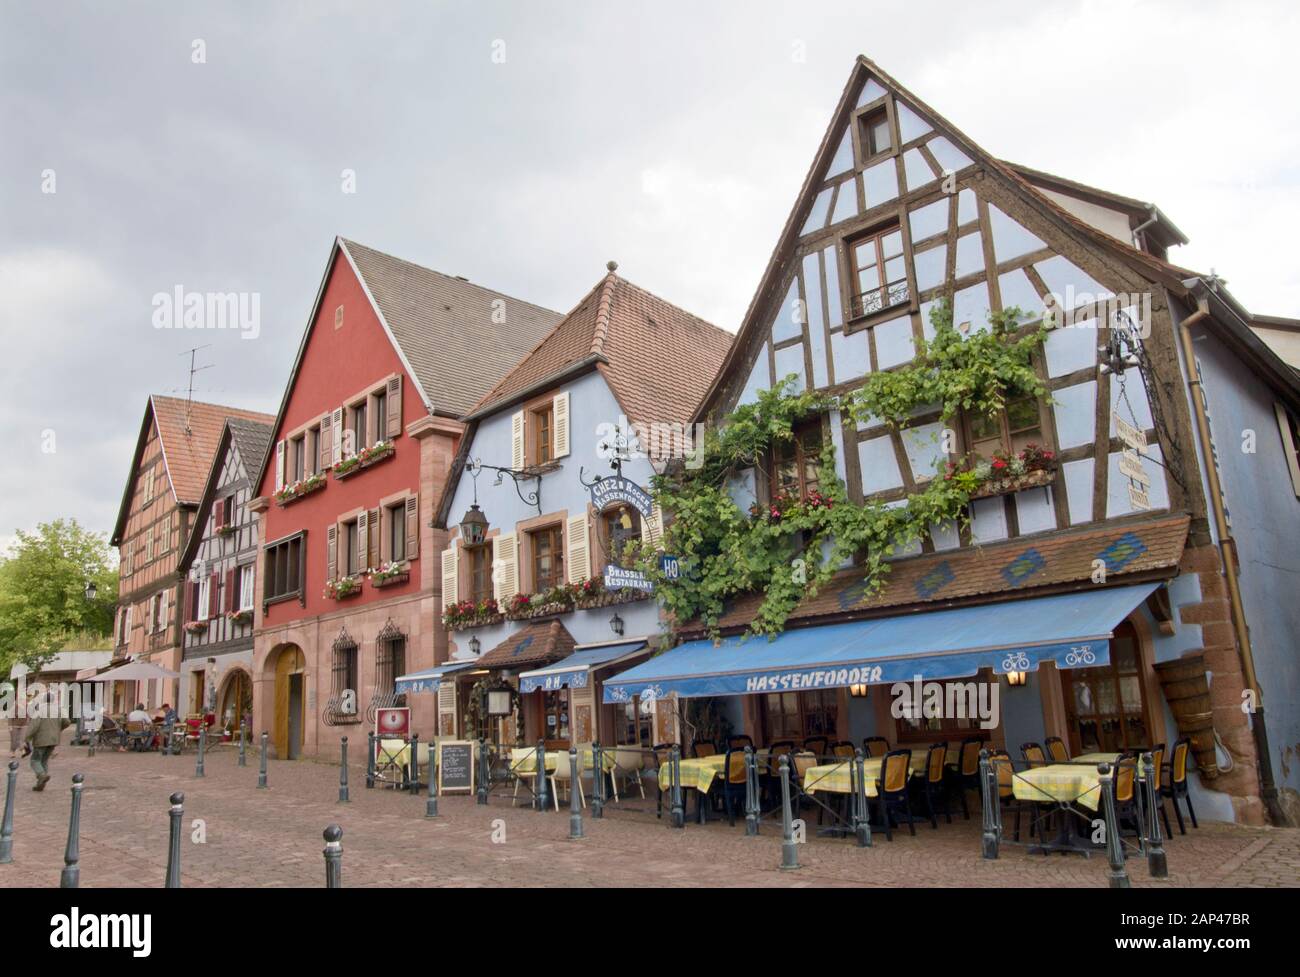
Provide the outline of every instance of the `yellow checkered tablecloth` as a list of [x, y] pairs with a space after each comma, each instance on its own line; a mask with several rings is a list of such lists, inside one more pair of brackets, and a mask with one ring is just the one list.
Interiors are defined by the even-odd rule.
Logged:
[[[707, 792], [713, 781], [722, 771], [726, 762], [726, 754], [717, 754], [712, 756], [680, 759], [681, 784], [683, 788]], [[658, 770], [658, 782], [661, 790], [671, 789], [671, 764], [664, 764]]]
[[[802, 786], [806, 793], [813, 794], [819, 791], [834, 793], [852, 793], [850, 763], [845, 761], [838, 763], [812, 767], [805, 771]], [[877, 758], [864, 758], [863, 767], [866, 797], [877, 797], [876, 781], [880, 778], [884, 757]], [[914, 752], [909, 769], [909, 776], [919, 769], [918, 764], [924, 765], [924, 755], [918, 760]]]
[[[536, 768], [536, 748], [516, 748], [511, 751], [510, 770], [514, 774], [532, 775]], [[552, 751], [548, 749], [545, 753], [545, 767], [548, 772], [553, 772], [561, 762], [567, 771], [569, 760], [567, 750]], [[590, 771], [594, 764], [594, 749], [587, 747], [579, 751], [580, 772]], [[614, 766], [613, 750], [603, 750], [602, 755], [602, 764], [606, 771], [611, 770]]]
[[1119, 756], [1114, 753], [1092, 753], [1076, 757], [1069, 763], [1052, 764], [1014, 773], [1012, 781], [1012, 792], [1015, 799], [1036, 802], [1076, 803], [1091, 810], [1098, 810], [1101, 797], [1100, 776], [1096, 765], [1103, 762], [1114, 764]]

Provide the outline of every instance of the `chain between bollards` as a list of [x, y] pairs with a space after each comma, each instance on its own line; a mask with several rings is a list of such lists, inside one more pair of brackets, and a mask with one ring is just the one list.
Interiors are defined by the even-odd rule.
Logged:
[[1143, 789], [1147, 802], [1147, 813], [1149, 820], [1146, 843], [1146, 850], [1149, 874], [1154, 878], [1168, 878], [1167, 857], [1163, 847], [1163, 840], [1159, 816], [1161, 800], [1155, 782], [1160, 772], [1155, 768], [1153, 755], [1148, 752], [1143, 755], [1145, 775]]
[[1109, 887], [1114, 888], [1131, 888], [1131, 882], [1126, 871], [1124, 850], [1116, 810], [1115, 780], [1114, 771], [1118, 768], [1104, 762], [1098, 764], [1097, 769], [1101, 780], [1106, 849], [1109, 866]]
[[195, 774], [195, 778], [201, 778], [205, 776], [204, 767], [204, 759], [205, 755], [207, 726], [205, 720], [200, 720], [200, 728], [199, 732]]
[[783, 870], [794, 870], [800, 868], [797, 856], [797, 851], [793, 836], [793, 821], [791, 805], [790, 774], [790, 754], [782, 754], [779, 759], [779, 769], [782, 797], [782, 859], [780, 867]]
[[181, 840], [184, 795], [181, 791], [172, 794], [170, 798], [169, 821], [169, 848], [165, 884], [165, 888], [181, 888], [180, 874]]
[[348, 736], [343, 736], [340, 743], [341, 755], [338, 800], [340, 802], [349, 802], [348, 765], [347, 766]]
[[323, 835], [326, 844], [323, 850], [326, 866], [326, 888], [341, 888], [341, 867], [342, 851], [341, 838], [343, 833], [341, 827], [335, 824], [331, 824], [324, 830]]
[[269, 734], [264, 730], [260, 738], [260, 759], [259, 774], [257, 786], [258, 790], [267, 788], [267, 755]]
[[60, 888], [78, 888], [80, 879], [79, 858], [79, 827], [82, 793], [84, 778], [82, 774], [78, 773], [73, 775], [71, 791], [72, 796], [68, 838], [64, 856], [65, 866], [61, 873]]
[[569, 752], [570, 782], [570, 840], [579, 840], [584, 837], [581, 810], [581, 799], [580, 763], [577, 749], [571, 745]]
[[8, 763], [6, 793], [3, 814], [3, 818], [0, 822], [0, 864], [8, 864], [12, 862], [14, 814], [15, 796], [19, 764], [17, 760], [12, 760]]

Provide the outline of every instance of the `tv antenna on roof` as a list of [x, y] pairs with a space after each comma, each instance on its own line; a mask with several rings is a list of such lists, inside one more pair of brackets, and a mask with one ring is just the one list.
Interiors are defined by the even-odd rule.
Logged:
[[196, 373], [209, 368], [214, 364], [196, 367], [196, 355], [199, 350], [209, 348], [212, 344], [206, 344], [190, 349], [177, 355], [184, 356], [188, 354], [190, 358], [189, 380], [186, 401], [185, 424], [185, 432], [188, 437], [192, 433], [190, 423], [192, 407], [193, 381]]

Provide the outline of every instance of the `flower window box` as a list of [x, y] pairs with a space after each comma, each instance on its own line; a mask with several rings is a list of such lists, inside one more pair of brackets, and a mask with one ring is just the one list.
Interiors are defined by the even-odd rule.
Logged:
[[253, 617], [253, 611], [252, 608], [226, 612], [226, 619], [234, 624], [241, 625], [251, 624]]
[[992, 476], [971, 495], [971, 499], [979, 499], [1008, 494], [1048, 485], [1055, 481], [1057, 474], [1056, 470], [1032, 470], [1019, 475]]
[[409, 581], [409, 565], [404, 561], [387, 563], [372, 571], [369, 576], [370, 583], [373, 587], [380, 588], [391, 586], [398, 586]]
[[362, 591], [362, 582], [360, 576], [348, 577], [344, 576], [327, 582], [325, 586], [324, 596], [328, 599], [341, 600], [355, 596]]
[[326, 485], [327, 479], [325, 473], [321, 472], [310, 475], [276, 492], [273, 497], [277, 505], [283, 507], [305, 496], [321, 489]]
[[443, 614], [443, 625], [454, 632], [471, 628], [495, 625], [504, 620], [505, 616], [494, 598], [489, 597], [479, 602], [469, 600], [447, 605]]
[[393, 441], [387, 440], [362, 449], [355, 454], [343, 459], [334, 465], [332, 470], [336, 478], [340, 479], [345, 478], [393, 456], [395, 452], [395, 445]]
[[195, 620], [184, 623], [184, 629], [188, 634], [196, 635], [208, 633], [209, 620]]

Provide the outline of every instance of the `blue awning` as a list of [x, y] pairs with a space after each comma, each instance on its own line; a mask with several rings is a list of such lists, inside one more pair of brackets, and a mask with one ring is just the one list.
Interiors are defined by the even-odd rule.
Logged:
[[437, 690], [443, 677], [472, 667], [477, 664], [476, 660], [468, 661], [452, 661], [430, 668], [398, 677], [395, 681], [395, 693], [433, 692]]
[[570, 656], [545, 668], [522, 672], [519, 676], [520, 693], [529, 693], [540, 690], [550, 691], [565, 687], [583, 688], [587, 686], [590, 668], [606, 665], [641, 651], [648, 644], [644, 639], [628, 642], [585, 648], [579, 646]]
[[1109, 661], [1109, 640], [1115, 627], [1159, 585], [1152, 583], [790, 630], [769, 641], [761, 637], [726, 638], [717, 646], [708, 639], [684, 643], [609, 680], [604, 686], [604, 701], [610, 703], [675, 694], [685, 697], [719, 696], [840, 687], [863, 683], [878, 683], [971, 676], [985, 666], [997, 672], [1036, 671], [1040, 662], [1050, 660], [1065, 668], [1105, 664]]

